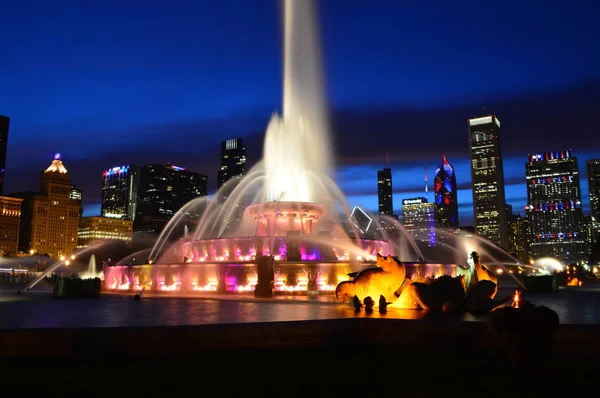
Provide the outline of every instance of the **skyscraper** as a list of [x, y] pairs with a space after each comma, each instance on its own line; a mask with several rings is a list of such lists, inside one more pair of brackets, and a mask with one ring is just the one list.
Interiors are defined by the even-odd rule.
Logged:
[[218, 175], [218, 188], [220, 189], [228, 181], [232, 178], [236, 177], [239, 179], [245, 175], [246, 169], [246, 148], [243, 144], [241, 138], [227, 139], [221, 143], [221, 166]]
[[588, 185], [590, 201], [591, 217], [592, 215], [593, 242], [597, 241], [599, 237], [598, 236], [600, 232], [600, 159], [591, 159], [586, 162]]
[[115, 167], [105, 170], [102, 174], [102, 190], [101, 213], [103, 217], [122, 219], [135, 220], [137, 202], [139, 178], [138, 169], [135, 165], [125, 165], [123, 166]]
[[391, 169], [386, 167], [382, 170], [377, 170], [378, 184], [378, 195], [379, 215], [388, 215], [393, 216], [393, 199], [392, 176]]
[[[224, 140], [221, 144], [221, 166], [218, 175], [218, 193], [216, 200], [224, 203], [244, 176], [246, 172], [246, 147], [244, 146], [241, 138], [236, 138]], [[236, 228], [241, 224], [245, 208], [248, 204], [244, 202], [249, 198], [243, 198], [236, 203], [230, 218], [222, 220], [225, 224], [225, 230], [228, 231]]]
[[505, 206], [505, 191], [500, 139], [500, 123], [496, 115], [489, 115], [469, 119], [469, 136], [471, 151], [471, 166], [472, 176], [474, 217], [476, 233], [503, 248], [508, 250], [508, 236]]
[[402, 202], [402, 222], [407, 232], [411, 233], [415, 240], [426, 242], [431, 247], [436, 246], [436, 232], [435, 227], [436, 207], [434, 203], [428, 202], [426, 198], [421, 197], [417, 198], [405, 199]]
[[508, 234], [509, 242], [508, 252], [519, 259], [522, 263], [529, 263], [531, 255], [530, 254], [530, 243], [531, 235], [529, 229], [529, 223], [527, 217], [523, 217], [519, 214], [514, 214], [513, 211], [512, 205], [507, 204]]
[[0, 195], [4, 194], [3, 193], [4, 180], [6, 163], [7, 149], [8, 136], [9, 130], [9, 124], [10, 120], [9, 117], [4, 116], [0, 115]]
[[52, 258], [58, 258], [68, 255], [76, 249], [77, 243], [77, 237], [80, 208], [78, 201], [71, 199], [71, 184], [67, 170], [62, 162], [61, 156], [57, 153], [49, 167], [41, 173], [40, 184], [40, 193], [27, 192], [10, 194], [14, 197], [21, 197], [23, 200], [21, 216], [22, 220], [19, 235], [19, 250], [32, 253], [45, 254]]
[[[169, 220], [186, 204], [193, 199], [207, 195], [207, 176], [186, 170], [182, 167], [175, 166], [170, 164], [152, 164], [140, 167], [139, 172], [139, 182], [136, 218], [134, 225], [134, 232], [155, 234], [159, 233]], [[188, 219], [198, 220], [201, 214], [202, 206], [189, 209]]]
[[529, 155], [529, 160], [525, 165], [527, 184], [527, 199], [528, 203], [526, 209], [532, 236], [531, 250], [533, 259], [544, 257], [555, 257], [568, 264], [587, 260], [588, 250], [586, 243], [585, 228], [583, 221], [580, 181], [577, 158], [572, 155], [571, 150]]
[[435, 171], [434, 188], [435, 201], [436, 219], [436, 227], [444, 228], [451, 227], [459, 227], [458, 214], [457, 189], [457, 184], [454, 169], [448, 161], [444, 153], [442, 158], [442, 162]]
[[70, 196], [71, 199], [77, 201], [80, 207], [80, 217], [84, 216], [83, 215], [83, 204], [82, 200], [83, 196], [83, 190], [82, 188], [78, 188], [73, 185], [71, 185]]

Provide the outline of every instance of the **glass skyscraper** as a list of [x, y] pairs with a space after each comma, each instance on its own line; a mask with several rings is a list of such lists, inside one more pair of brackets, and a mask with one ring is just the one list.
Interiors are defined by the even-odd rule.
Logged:
[[589, 159], [586, 163], [587, 174], [591, 213], [592, 219], [593, 241], [594, 242], [598, 241], [600, 230], [600, 159]]
[[469, 136], [471, 151], [471, 165], [473, 192], [474, 219], [476, 233], [503, 248], [508, 250], [508, 232], [506, 212], [505, 191], [500, 139], [500, 120], [494, 115], [488, 115], [469, 119]]
[[70, 198], [73, 200], [77, 201], [80, 207], [80, 217], [84, 216], [83, 215], [83, 200], [82, 202], [83, 196], [83, 189], [81, 188], [76, 187], [73, 185], [71, 185]]
[[[205, 175], [185, 170], [185, 168], [167, 164], [152, 164], [139, 167], [139, 177], [138, 198], [134, 233], [159, 233], [169, 220], [188, 202], [199, 197], [207, 196], [207, 176]], [[203, 210], [202, 205], [190, 209], [186, 219], [197, 221], [200, 217]]]
[[121, 219], [135, 220], [137, 201], [137, 194], [139, 181], [138, 168], [134, 165], [124, 165], [105, 170], [102, 174], [102, 190], [101, 213], [103, 217]]
[[436, 207], [434, 203], [428, 202], [426, 198], [421, 197], [417, 198], [405, 199], [402, 202], [402, 222], [405, 229], [412, 235], [415, 240], [425, 242], [431, 247], [436, 246], [436, 236], [435, 221]]
[[525, 165], [527, 184], [527, 203], [526, 210], [532, 236], [531, 243], [531, 254], [534, 259], [545, 257], [555, 257], [567, 264], [576, 263], [587, 260], [587, 248], [581, 198], [580, 179], [577, 158], [573, 156], [570, 150], [529, 155], [529, 160]]
[[218, 184], [217, 188], [221, 188], [226, 182], [235, 177], [239, 179], [245, 175], [246, 169], [246, 147], [244, 146], [241, 138], [227, 139], [221, 143], [221, 166], [218, 175]]
[[390, 168], [386, 168], [377, 171], [378, 183], [378, 197], [379, 215], [393, 215], [393, 201], [392, 174]]
[[435, 171], [434, 188], [436, 215], [436, 227], [459, 227], [458, 214], [457, 191], [457, 184], [454, 169], [448, 161], [444, 153], [441, 163]]

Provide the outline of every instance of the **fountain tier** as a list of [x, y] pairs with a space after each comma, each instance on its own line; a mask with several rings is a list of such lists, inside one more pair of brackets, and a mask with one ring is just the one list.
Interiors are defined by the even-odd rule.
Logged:
[[315, 203], [301, 202], [269, 202], [262, 204], [257, 204], [250, 206], [246, 209], [246, 214], [256, 222], [255, 236], [285, 236], [291, 233], [298, 233], [301, 235], [311, 235], [314, 229], [314, 226], [325, 212], [324, 206]]

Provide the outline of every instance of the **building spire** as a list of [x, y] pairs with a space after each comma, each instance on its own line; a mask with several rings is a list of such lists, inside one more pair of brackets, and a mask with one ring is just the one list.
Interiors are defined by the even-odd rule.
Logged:
[[427, 166], [425, 163], [424, 168], [424, 172], [425, 190], [425, 197], [428, 201], [428, 179], [427, 170]]
[[390, 167], [389, 166], [389, 152], [386, 152], [386, 168]]

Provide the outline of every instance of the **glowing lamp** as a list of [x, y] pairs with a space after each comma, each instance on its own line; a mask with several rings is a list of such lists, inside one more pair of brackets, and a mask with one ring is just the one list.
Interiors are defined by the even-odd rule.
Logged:
[[54, 160], [61, 160], [61, 155], [60, 153], [56, 153], [54, 156]]

